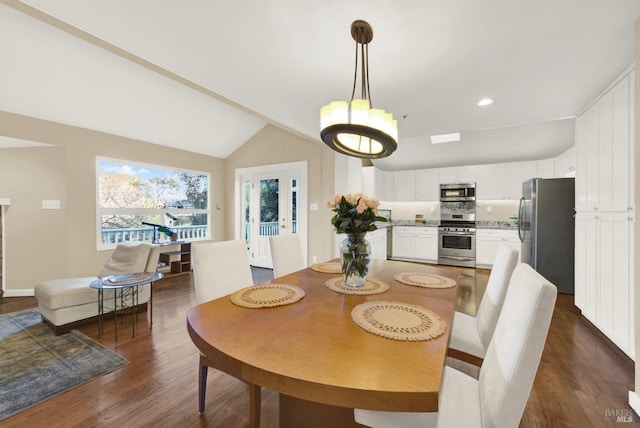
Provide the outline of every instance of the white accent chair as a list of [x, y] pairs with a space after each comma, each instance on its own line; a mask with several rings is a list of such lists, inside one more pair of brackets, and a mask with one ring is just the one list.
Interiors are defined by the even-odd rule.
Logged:
[[453, 322], [449, 347], [448, 356], [462, 360], [480, 367], [492, 337], [502, 308], [511, 276], [518, 262], [518, 251], [503, 243], [498, 247], [486, 289], [475, 317], [459, 312], [455, 312]]
[[490, 428], [494, 427], [517, 428], [522, 417], [537, 371], [545, 343], [555, 304], [557, 293], [557, 288], [527, 264], [520, 263], [514, 271], [501, 314], [477, 380], [445, 365], [442, 381], [437, 413], [388, 412], [356, 409], [354, 413], [356, 422], [375, 428], [425, 427], [450, 428]]
[[[202, 303], [225, 296], [245, 287], [254, 285], [245, 241], [240, 240], [224, 241], [192, 244], [192, 264], [194, 284], [198, 303]], [[201, 352], [199, 362], [199, 412], [204, 413], [206, 398], [207, 376], [209, 367], [217, 368], [215, 364], [207, 359]], [[261, 386], [248, 383], [250, 394], [250, 426], [258, 428], [260, 424], [261, 400]]]
[[303, 254], [299, 236], [296, 234], [284, 234], [269, 237], [270, 248], [273, 265], [274, 278], [280, 277], [305, 268], [306, 264], [303, 258]]
[[[40, 282], [34, 286], [34, 295], [38, 303], [38, 309], [45, 322], [51, 326], [56, 334], [66, 333], [73, 327], [98, 315], [98, 290], [90, 287], [90, 283], [96, 279], [112, 275], [156, 271], [161, 250], [161, 246], [135, 242], [123, 242], [118, 245], [97, 276], [87, 277], [58, 279]], [[151, 297], [151, 285], [147, 284], [139, 288], [139, 301], [141, 305], [148, 302]]]

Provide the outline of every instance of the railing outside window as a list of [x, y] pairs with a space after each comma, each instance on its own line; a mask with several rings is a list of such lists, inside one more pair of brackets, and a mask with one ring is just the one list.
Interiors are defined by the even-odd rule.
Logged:
[[[274, 236], [279, 234], [279, 222], [261, 222], [260, 225], [260, 236]], [[249, 236], [250, 230], [250, 224], [245, 223], [245, 237]], [[295, 220], [292, 225], [292, 233], [297, 233], [297, 223]]]
[[[109, 229], [102, 229], [102, 240], [103, 244], [115, 244], [127, 241], [137, 241], [142, 242], [147, 241], [151, 242], [154, 237], [154, 228], [145, 227], [143, 228]], [[187, 240], [207, 237], [208, 226], [204, 225], [196, 226], [172, 226], [171, 229], [178, 234], [178, 240]], [[161, 241], [168, 240], [162, 232], [155, 237]]]

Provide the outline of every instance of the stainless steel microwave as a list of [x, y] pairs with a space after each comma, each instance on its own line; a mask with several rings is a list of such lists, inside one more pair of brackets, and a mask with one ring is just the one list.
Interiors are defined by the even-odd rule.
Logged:
[[452, 184], [440, 184], [440, 202], [476, 201], [476, 183], [456, 183]]

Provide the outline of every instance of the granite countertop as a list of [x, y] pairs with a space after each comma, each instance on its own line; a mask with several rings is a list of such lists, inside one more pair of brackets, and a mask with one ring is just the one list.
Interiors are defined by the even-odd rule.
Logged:
[[[426, 223], [417, 223], [412, 220], [393, 220], [389, 223], [375, 223], [380, 228], [395, 226], [427, 227], [438, 227], [440, 222], [435, 220], [427, 220]], [[513, 230], [517, 230], [517, 226], [512, 226], [509, 222], [505, 221], [476, 221], [476, 229], [496, 229]]]
[[390, 227], [392, 226], [392, 223], [388, 222], [375, 222], [376, 227], [379, 229]]
[[517, 225], [512, 225], [505, 221], [476, 221], [476, 229], [500, 229], [513, 230], [517, 230]]
[[439, 221], [431, 220], [427, 220], [426, 223], [417, 223], [413, 220], [392, 220], [390, 226], [402, 226], [425, 227], [436, 227], [439, 225]]

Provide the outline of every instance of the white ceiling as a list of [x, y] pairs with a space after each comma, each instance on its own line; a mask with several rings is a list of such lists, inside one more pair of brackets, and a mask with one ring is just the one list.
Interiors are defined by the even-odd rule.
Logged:
[[[401, 2], [378, 0], [304, 2], [293, 0], [250, 1], [146, 0], [83, 1], [79, 0], [0, 0], [0, 50], [4, 62], [0, 70], [0, 110], [64, 123], [225, 158], [269, 122], [319, 142], [319, 108], [331, 100], [350, 98], [354, 61], [354, 43], [350, 35], [350, 23], [361, 18], [373, 25], [374, 37], [369, 47], [372, 102], [399, 117], [399, 148], [391, 157], [373, 162], [380, 168], [395, 169], [473, 164], [545, 158], [558, 155], [573, 145], [573, 118], [633, 61], [633, 22], [640, 17], [640, 0], [405, 0]], [[430, 145], [429, 135], [461, 131], [461, 143]], [[477, 100], [490, 95], [496, 102], [485, 109], [476, 106]], [[109, 51], [97, 46], [94, 37], [114, 46]], [[69, 35], [61, 22], [81, 30]], [[52, 16], [61, 21], [53, 26], [46, 23]]]

